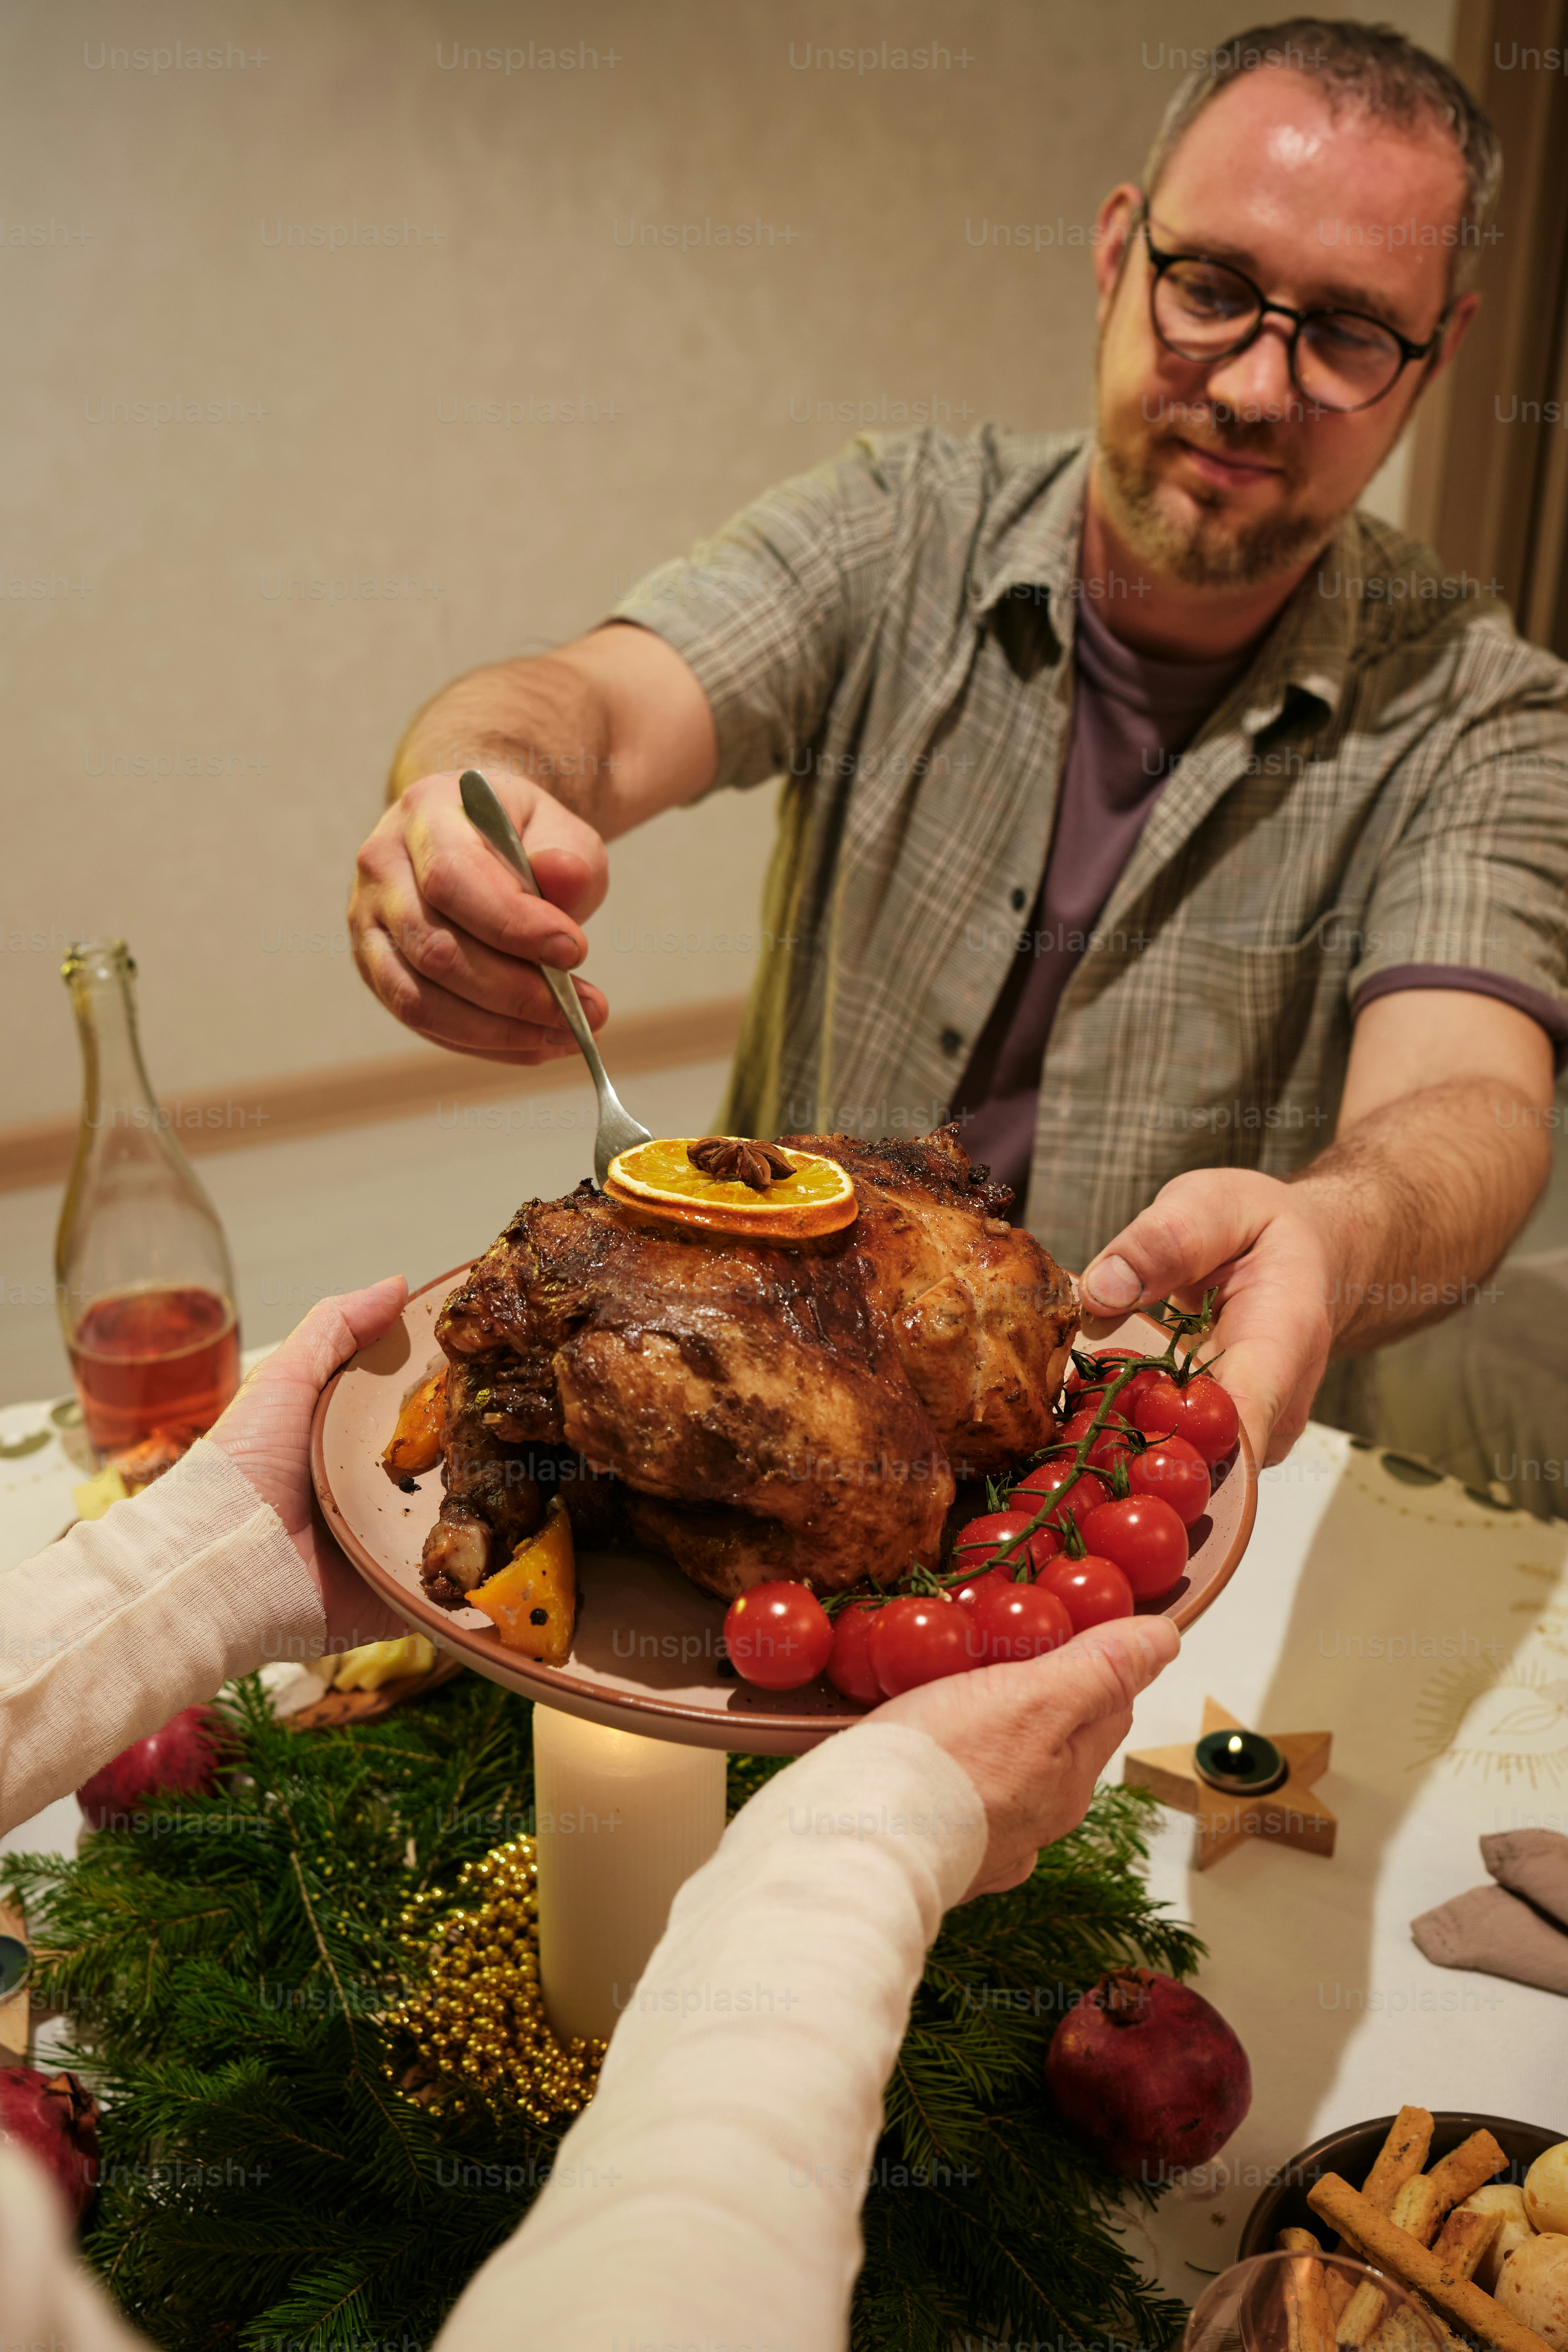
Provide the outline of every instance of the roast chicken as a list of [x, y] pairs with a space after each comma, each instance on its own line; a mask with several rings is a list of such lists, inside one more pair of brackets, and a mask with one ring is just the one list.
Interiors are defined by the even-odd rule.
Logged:
[[727, 1600], [759, 1580], [793, 1577], [823, 1593], [935, 1561], [957, 1479], [1003, 1472], [1047, 1443], [1078, 1315], [1072, 1282], [1031, 1236], [1005, 1222], [1012, 1193], [971, 1167], [952, 1126], [916, 1141], [864, 1143], [846, 1136], [787, 1136], [784, 1143], [837, 1160], [853, 1180], [859, 1214], [847, 1230], [789, 1246], [714, 1238], [651, 1221], [584, 1182], [563, 1200], [527, 1202], [444, 1306], [436, 1334], [447, 1360], [443, 1506], [425, 1549], [423, 1580], [431, 1597], [452, 1608], [539, 1525], [550, 1493], [558, 1491], [587, 1541], [620, 1535], [668, 1554], [692, 1580]]

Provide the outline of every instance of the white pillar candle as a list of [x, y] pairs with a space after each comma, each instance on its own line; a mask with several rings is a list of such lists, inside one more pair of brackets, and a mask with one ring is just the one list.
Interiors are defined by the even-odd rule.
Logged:
[[541, 1985], [549, 2021], [558, 2036], [609, 2036], [664, 1928], [677, 1890], [715, 1851], [725, 1824], [726, 1755], [721, 1750], [689, 1747], [598, 1726], [536, 1703], [533, 1720]]

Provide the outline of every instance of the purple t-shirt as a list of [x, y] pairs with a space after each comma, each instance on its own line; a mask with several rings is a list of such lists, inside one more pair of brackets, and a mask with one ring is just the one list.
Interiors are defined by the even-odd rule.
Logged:
[[[1255, 656], [1256, 644], [1221, 661], [1167, 660], [1136, 653], [1118, 640], [1090, 604], [1080, 603], [1076, 623], [1074, 714], [1055, 825], [1040, 890], [1020, 927], [1015, 961], [952, 1098], [952, 1113], [963, 1115], [963, 1149], [1015, 1191], [1014, 1219], [1025, 1218], [1043, 1057], [1060, 994], [1181, 753]], [[1443, 987], [1492, 995], [1537, 1020], [1553, 1042], [1562, 1068], [1568, 1027], [1562, 1006], [1532, 989], [1481, 969], [1422, 963], [1385, 970], [1357, 992], [1352, 1013], [1375, 997], [1410, 988]]]
[[1073, 721], [1052, 839], [1041, 887], [1031, 911], [1021, 919], [1016, 959], [954, 1096], [953, 1113], [963, 1112], [963, 1148], [1016, 1192], [1014, 1217], [1024, 1216], [1044, 1051], [1060, 994], [1179, 755], [1254, 656], [1252, 646], [1219, 661], [1169, 660], [1135, 653], [1116, 637], [1086, 602], [1076, 616]]

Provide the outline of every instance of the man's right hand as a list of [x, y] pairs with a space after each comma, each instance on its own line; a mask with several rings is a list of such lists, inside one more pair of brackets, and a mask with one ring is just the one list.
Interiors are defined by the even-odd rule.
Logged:
[[[588, 952], [582, 924], [603, 901], [608, 882], [605, 842], [705, 792], [715, 775], [718, 739], [705, 692], [681, 655], [650, 629], [612, 621], [550, 654], [491, 665], [454, 680], [416, 714], [395, 757], [392, 804], [361, 851], [348, 919], [360, 973], [391, 1013], [436, 1045], [496, 1062], [530, 1066], [572, 1053], [574, 1042], [536, 967], [572, 970]], [[474, 763], [486, 776], [521, 832], [543, 898], [533, 898], [464, 815], [456, 772], [439, 761]], [[597, 988], [574, 982], [590, 1026], [602, 1026], [608, 1006]], [[541, 774], [557, 781], [562, 798], [533, 780]]]
[[[607, 885], [607, 856], [601, 835], [535, 783], [495, 765], [487, 777], [518, 827], [543, 896], [535, 899], [479, 835], [462, 811], [456, 772], [426, 775], [401, 793], [359, 852], [348, 919], [358, 969], [379, 1000], [405, 1024], [447, 1049], [506, 1064], [532, 1065], [570, 1054], [575, 1045], [537, 965], [570, 970], [588, 952], [581, 922], [600, 904]], [[579, 981], [576, 988], [591, 1027], [601, 1027], [609, 1008], [598, 988]]]

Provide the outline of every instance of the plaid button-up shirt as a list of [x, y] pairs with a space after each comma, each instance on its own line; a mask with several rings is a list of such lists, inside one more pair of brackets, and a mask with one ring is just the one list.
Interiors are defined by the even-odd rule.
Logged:
[[[1065, 1265], [1080, 1266], [1176, 1172], [1237, 1164], [1288, 1175], [1332, 1139], [1358, 993], [1381, 972], [1412, 965], [1473, 968], [1568, 1004], [1568, 667], [1518, 638], [1503, 608], [1417, 543], [1359, 511], [1347, 517], [1237, 684], [1174, 768], [1063, 992], [1044, 1059], [1028, 1201], [1029, 1223]], [[723, 1119], [728, 1131], [919, 1134], [942, 1119], [1005, 977], [1045, 866], [1070, 723], [1073, 635], [1088, 453], [1085, 436], [1021, 436], [989, 428], [966, 440], [934, 432], [858, 442], [840, 458], [764, 495], [692, 555], [651, 573], [617, 609], [679, 650], [710, 700], [720, 745], [715, 790], [786, 777], [765, 898], [766, 957], [753, 989]]]

